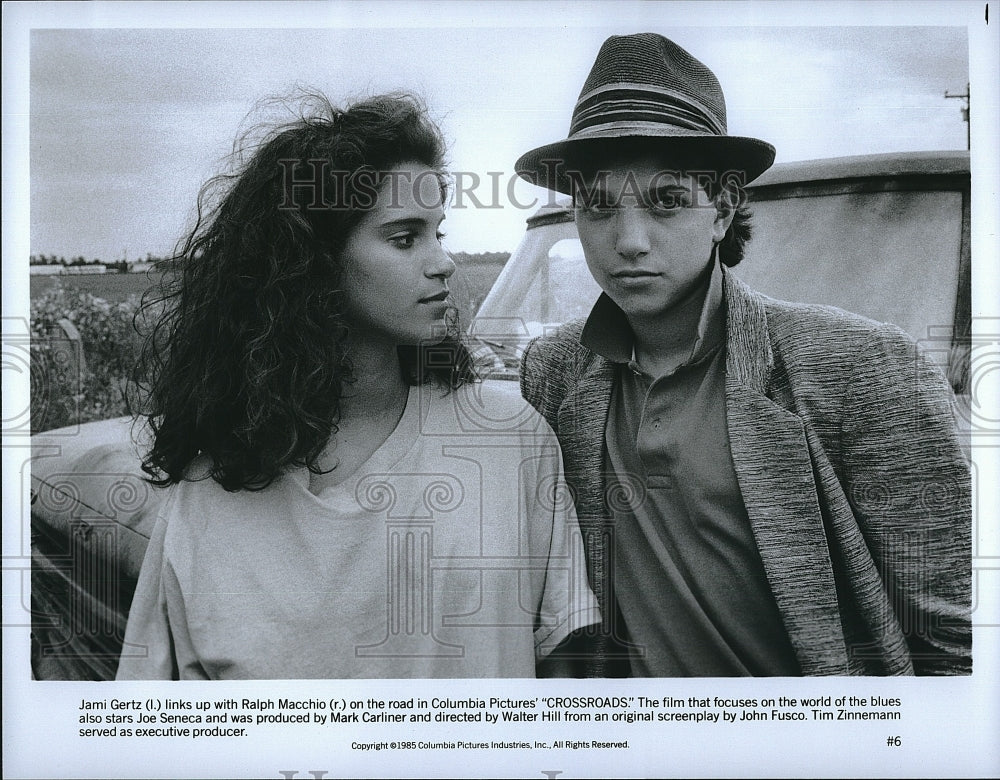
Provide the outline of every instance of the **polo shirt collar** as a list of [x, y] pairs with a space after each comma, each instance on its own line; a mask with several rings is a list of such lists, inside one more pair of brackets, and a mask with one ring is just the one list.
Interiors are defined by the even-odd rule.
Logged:
[[[580, 337], [580, 343], [592, 351], [615, 363], [624, 364], [632, 363], [634, 358], [634, 337], [625, 313], [606, 293], [602, 293], [595, 304], [586, 322]], [[698, 321], [696, 338], [686, 364], [696, 363], [711, 353], [723, 339], [725, 332], [725, 323], [723, 301], [724, 274], [720, 263], [714, 262], [709, 284]]]

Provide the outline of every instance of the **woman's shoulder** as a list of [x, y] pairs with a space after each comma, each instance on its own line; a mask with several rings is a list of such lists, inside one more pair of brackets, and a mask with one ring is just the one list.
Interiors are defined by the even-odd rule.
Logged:
[[287, 507], [292, 498], [290, 488], [298, 475], [291, 473], [280, 476], [264, 488], [227, 490], [212, 475], [212, 460], [201, 453], [188, 466], [183, 479], [167, 488], [168, 494], [160, 512], [160, 520], [172, 526], [175, 533], [194, 534], [206, 530], [210, 524], [214, 533], [232, 524], [242, 528], [253, 522], [254, 517], [274, 512], [276, 507]]
[[466, 384], [450, 392], [429, 386], [420, 389], [431, 395], [426, 432], [459, 432], [473, 434], [549, 434], [550, 430], [546, 422], [529, 403], [522, 398], [518, 382], [514, 381], [488, 379]]

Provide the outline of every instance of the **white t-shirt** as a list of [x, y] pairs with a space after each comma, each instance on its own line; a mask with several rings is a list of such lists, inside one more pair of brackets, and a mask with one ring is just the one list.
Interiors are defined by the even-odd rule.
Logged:
[[411, 388], [403, 416], [391, 436], [352, 477], [317, 494], [310, 493], [308, 470], [292, 470], [262, 491], [227, 492], [212, 479], [186, 480], [171, 488], [149, 544], [128, 622], [117, 679], [205, 679], [534, 677], [536, 659], [548, 654], [570, 631], [599, 621], [597, 605], [589, 589], [574, 507], [563, 482], [558, 444], [544, 420], [519, 397], [516, 383], [489, 382], [465, 386], [448, 394], [429, 386]]

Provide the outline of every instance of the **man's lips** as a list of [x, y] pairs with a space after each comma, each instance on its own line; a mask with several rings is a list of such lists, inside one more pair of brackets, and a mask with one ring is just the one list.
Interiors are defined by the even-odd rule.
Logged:
[[446, 289], [436, 294], [419, 299], [419, 303], [434, 303], [443, 301], [449, 296], [449, 290]]
[[614, 278], [624, 279], [637, 278], [646, 278], [658, 276], [661, 274], [652, 271], [641, 269], [628, 269], [612, 273], [611, 276]]

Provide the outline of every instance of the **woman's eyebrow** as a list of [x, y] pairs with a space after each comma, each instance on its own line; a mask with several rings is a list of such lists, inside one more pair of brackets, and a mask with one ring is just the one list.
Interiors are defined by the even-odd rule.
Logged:
[[390, 230], [399, 228], [412, 227], [423, 227], [428, 223], [427, 220], [421, 217], [406, 217], [384, 222], [378, 226], [383, 229]]
[[[405, 217], [381, 223], [378, 228], [385, 230], [392, 230], [404, 228], [417, 228], [429, 226], [433, 223], [426, 217]], [[434, 224], [435, 228], [442, 223], [445, 218], [444, 214]]]

